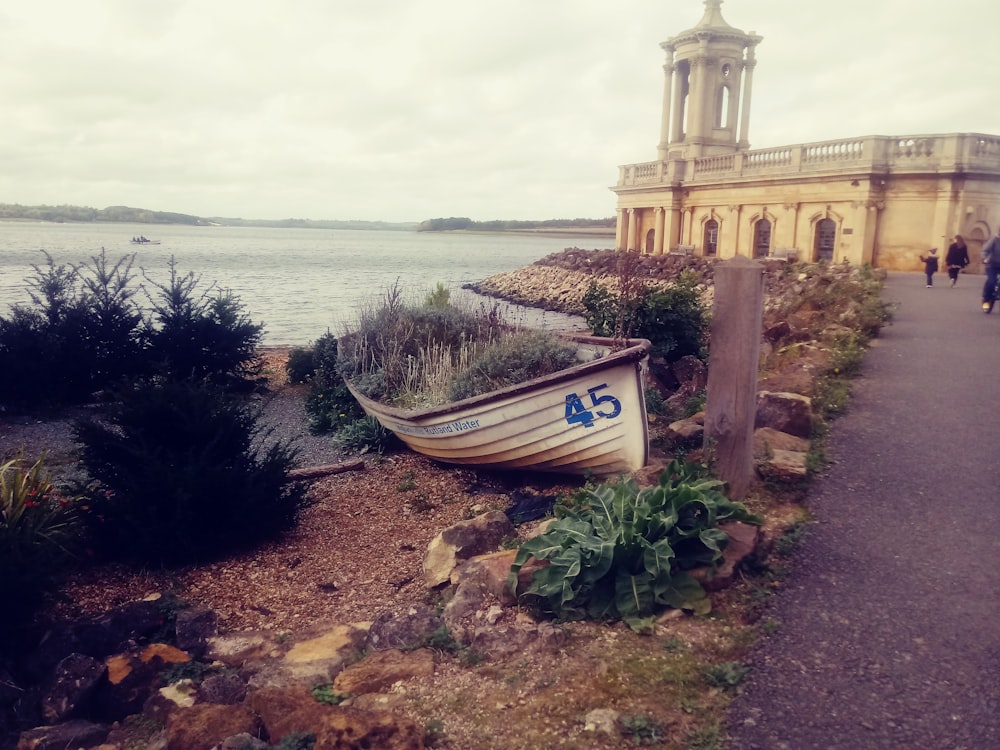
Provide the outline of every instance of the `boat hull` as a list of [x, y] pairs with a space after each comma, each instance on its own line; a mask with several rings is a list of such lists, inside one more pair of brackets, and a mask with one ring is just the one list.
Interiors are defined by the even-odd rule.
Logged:
[[644, 340], [630, 340], [626, 348], [612, 352], [612, 340], [594, 337], [573, 337], [585, 357], [600, 352], [602, 356], [561, 371], [520, 384], [464, 400], [422, 410], [403, 410], [368, 399], [348, 383], [350, 390], [364, 410], [401, 439], [411, 450], [447, 463], [498, 469], [528, 470], [608, 477], [641, 469], [648, 459], [648, 433], [644, 395], [644, 379], [650, 343]]

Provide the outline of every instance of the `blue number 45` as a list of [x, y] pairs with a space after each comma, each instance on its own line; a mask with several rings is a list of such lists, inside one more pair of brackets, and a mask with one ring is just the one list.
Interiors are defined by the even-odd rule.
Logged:
[[[575, 393], [566, 394], [565, 417], [568, 424], [582, 424], [588, 428], [594, 426], [595, 416], [610, 419], [619, 416], [621, 412], [621, 405], [618, 399], [609, 394], [598, 395], [598, 391], [607, 388], [607, 384], [603, 384], [590, 388], [587, 392], [591, 401], [590, 410], [585, 406], [581, 398]], [[611, 411], [607, 412], [597, 409], [602, 405], [610, 405]]]

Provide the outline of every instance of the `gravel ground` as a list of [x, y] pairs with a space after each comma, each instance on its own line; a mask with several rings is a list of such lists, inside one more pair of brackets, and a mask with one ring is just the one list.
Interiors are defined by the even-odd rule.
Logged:
[[[444, 467], [406, 450], [400, 453], [365, 458], [365, 468], [310, 481], [307, 506], [297, 527], [284, 538], [253, 551], [212, 564], [166, 570], [136, 570], [113, 564], [86, 566], [70, 577], [51, 613], [60, 616], [94, 615], [116, 605], [157, 592], [167, 592], [217, 610], [224, 632], [250, 629], [300, 631], [327, 624], [372, 620], [380, 612], [422, 600], [426, 594], [422, 571], [423, 554], [433, 537], [444, 528], [489, 509], [509, 508], [509, 493], [528, 482], [523, 476]], [[298, 449], [298, 466], [310, 467], [339, 462], [346, 458], [327, 436], [310, 434], [303, 403], [305, 386], [288, 386], [283, 380], [284, 349], [265, 350], [265, 369], [275, 387], [264, 399], [264, 421], [275, 439], [291, 440]], [[72, 420], [88, 412], [83, 409], [56, 420], [0, 417], [0, 457], [15, 455], [20, 451], [33, 458], [48, 450], [48, 464], [57, 475], [74, 469], [76, 449], [71, 437]], [[530, 479], [537, 491], [554, 492], [567, 488], [567, 479], [536, 476]]]
[[808, 507], [816, 519], [796, 559], [792, 575], [770, 614], [778, 629], [756, 652], [751, 679], [729, 713], [732, 750], [977, 750], [1000, 747], [1000, 627], [997, 623], [997, 598], [1000, 591], [998, 456], [1000, 429], [996, 416], [995, 378], [1000, 369], [1000, 317], [979, 312], [980, 276], [962, 276], [957, 287], [925, 289], [923, 275], [894, 273], [888, 279], [886, 298], [900, 302], [896, 316], [866, 356], [863, 375], [855, 383], [849, 412], [834, 424], [828, 453], [835, 463], [809, 492]]

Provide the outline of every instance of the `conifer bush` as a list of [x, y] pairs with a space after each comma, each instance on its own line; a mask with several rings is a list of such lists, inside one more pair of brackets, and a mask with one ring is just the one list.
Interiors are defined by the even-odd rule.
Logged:
[[143, 564], [177, 564], [213, 559], [278, 536], [294, 524], [304, 500], [304, 490], [297, 484], [284, 481], [294, 462], [294, 451], [285, 442], [272, 440], [260, 422], [260, 411], [206, 381], [139, 383], [122, 391], [104, 421], [88, 420], [77, 422], [74, 435], [82, 447], [83, 462], [91, 481], [88, 521], [99, 547], [109, 556]]

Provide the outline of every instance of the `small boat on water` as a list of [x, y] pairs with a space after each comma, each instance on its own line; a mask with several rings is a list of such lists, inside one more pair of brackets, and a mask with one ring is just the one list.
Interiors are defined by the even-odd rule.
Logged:
[[158, 245], [162, 243], [157, 240], [151, 240], [142, 236], [137, 237], [132, 237], [130, 241], [133, 244], [143, 244]]
[[442, 462], [496, 469], [515, 469], [609, 477], [638, 470], [645, 465], [648, 457], [648, 432], [644, 393], [644, 377], [651, 343], [644, 339], [627, 340], [625, 347], [614, 351], [612, 339], [595, 337], [569, 337], [577, 346], [578, 365], [535, 379], [467, 399], [421, 410], [404, 410], [369, 399], [347, 382], [348, 388], [366, 412], [399, 437], [410, 449]]

